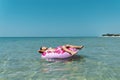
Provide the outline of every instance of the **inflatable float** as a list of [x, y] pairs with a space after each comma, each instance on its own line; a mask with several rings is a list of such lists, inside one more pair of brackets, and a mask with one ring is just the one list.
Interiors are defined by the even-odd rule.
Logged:
[[[63, 59], [61, 58], [67, 58], [72, 56], [74, 56], [69, 53], [62, 50], [61, 47], [58, 47], [54, 50], [56, 51], [51, 51], [47, 50], [43, 53], [41, 54], [41, 58], [46, 59], [59, 58]], [[75, 48], [67, 48], [70, 50], [76, 52], [80, 51], [79, 50]]]

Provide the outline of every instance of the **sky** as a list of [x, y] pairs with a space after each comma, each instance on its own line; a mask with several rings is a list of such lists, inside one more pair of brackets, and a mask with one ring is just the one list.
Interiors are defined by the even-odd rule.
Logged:
[[0, 0], [0, 37], [68, 37], [72, 37], [91, 36], [100, 36], [105, 33], [120, 33], [120, 0]]

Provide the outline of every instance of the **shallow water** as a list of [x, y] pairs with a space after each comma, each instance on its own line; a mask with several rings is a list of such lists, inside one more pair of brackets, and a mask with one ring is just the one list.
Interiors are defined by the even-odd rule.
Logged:
[[[78, 38], [0, 38], [0, 80], [119, 80], [120, 78], [120, 47], [120, 38], [100, 37], [83, 37]], [[60, 61], [62, 60], [53, 60], [56, 62], [49, 62], [45, 60], [40, 58], [40, 54], [37, 53], [37, 51], [39, 48], [39, 47], [44, 45], [45, 46], [56, 47], [59, 45], [63, 45], [65, 44], [84, 45], [85, 47], [75, 56], [71, 59], [72, 58]]]

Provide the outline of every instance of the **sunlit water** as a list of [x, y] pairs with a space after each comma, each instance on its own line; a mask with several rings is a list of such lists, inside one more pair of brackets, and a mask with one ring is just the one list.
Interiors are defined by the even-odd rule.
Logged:
[[[120, 38], [114, 38], [104, 37], [99, 38], [95, 37], [88, 37], [84, 38], [0, 38], [0, 80], [119, 80], [120, 78]], [[65, 44], [84, 45], [85, 47], [75, 56], [71, 59], [60, 61], [58, 60], [53, 62], [49, 62], [45, 60], [40, 58], [40, 54], [37, 53], [37, 49], [38, 50], [40, 46], [56, 47], [59, 45], [63, 45]]]

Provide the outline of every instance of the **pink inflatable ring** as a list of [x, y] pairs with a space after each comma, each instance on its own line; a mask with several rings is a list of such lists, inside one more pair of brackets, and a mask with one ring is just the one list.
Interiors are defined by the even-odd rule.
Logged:
[[[42, 53], [41, 57], [44, 59], [58, 58], [67, 58], [72, 56], [74, 56], [69, 53], [62, 50], [61, 47], [58, 47], [54, 50], [56, 51], [51, 51], [47, 50], [43, 53]], [[69, 48], [69, 50], [76, 52], [80, 51], [79, 50], [75, 48]]]

